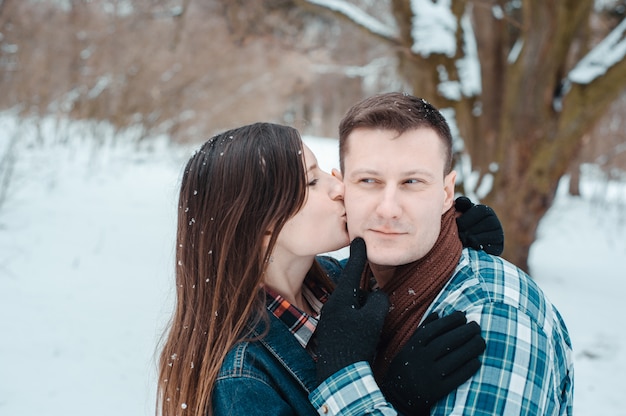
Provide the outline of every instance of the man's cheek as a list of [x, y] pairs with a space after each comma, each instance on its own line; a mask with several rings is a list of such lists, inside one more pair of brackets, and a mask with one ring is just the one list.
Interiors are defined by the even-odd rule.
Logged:
[[351, 240], [357, 237], [363, 237], [362, 223], [360, 214], [356, 211], [351, 211], [346, 209], [347, 220], [346, 224], [347, 224], [348, 233]]

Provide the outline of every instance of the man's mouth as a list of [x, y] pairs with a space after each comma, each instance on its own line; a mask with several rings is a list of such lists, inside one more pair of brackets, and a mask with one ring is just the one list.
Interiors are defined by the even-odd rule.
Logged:
[[397, 230], [381, 229], [370, 229], [370, 231], [376, 234], [379, 234], [389, 236], [401, 235], [406, 234], [405, 232]]

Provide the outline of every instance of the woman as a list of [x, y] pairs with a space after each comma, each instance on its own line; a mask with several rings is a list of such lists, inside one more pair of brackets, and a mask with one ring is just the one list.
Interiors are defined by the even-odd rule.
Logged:
[[[334, 340], [318, 340], [312, 337], [320, 310], [341, 272], [337, 262], [324, 258], [324, 269], [316, 259], [316, 254], [336, 250], [348, 244], [343, 203], [343, 183], [320, 169], [311, 151], [303, 144], [297, 131], [289, 127], [266, 123], [257, 123], [228, 131], [211, 138], [191, 157], [184, 171], [179, 198], [176, 258], [176, 306], [169, 331], [161, 352], [158, 391], [158, 408], [164, 416], [183, 414], [201, 415], [242, 414], [318, 414], [307, 397], [323, 380], [316, 379], [316, 342], [333, 344]], [[387, 403], [386, 409], [395, 413]]]

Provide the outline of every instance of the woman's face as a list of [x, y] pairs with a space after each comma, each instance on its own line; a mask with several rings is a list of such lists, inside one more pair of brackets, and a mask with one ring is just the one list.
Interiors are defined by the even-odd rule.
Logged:
[[279, 235], [273, 253], [279, 253], [286, 250], [297, 256], [310, 256], [339, 249], [348, 245], [349, 241], [346, 225], [345, 209], [343, 203], [344, 187], [342, 182], [337, 178], [319, 168], [316, 157], [308, 147], [303, 144], [307, 183], [307, 193], [304, 205], [297, 213], [286, 222]]

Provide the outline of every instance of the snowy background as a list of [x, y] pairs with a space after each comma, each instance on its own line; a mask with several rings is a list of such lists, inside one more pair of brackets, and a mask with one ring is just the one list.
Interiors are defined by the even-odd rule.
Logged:
[[[0, 274], [0, 416], [108, 415], [137, 416], [154, 414], [157, 344], [172, 308], [173, 259], [177, 189], [182, 168], [194, 148], [172, 145], [165, 137], [134, 143], [141, 130], [115, 131], [105, 123], [74, 122], [67, 123], [46, 119], [20, 121], [10, 112], [0, 113], [0, 202]], [[583, 197], [568, 197], [564, 180], [555, 204], [540, 225], [538, 239], [532, 248], [530, 261], [534, 277], [563, 314], [574, 342], [576, 372], [575, 387], [575, 411], [577, 415], [625, 415], [623, 375], [626, 371], [625, 335], [622, 306], [626, 284], [624, 264], [626, 257], [626, 184], [608, 181], [590, 166], [584, 170]], [[307, 137], [306, 141], [318, 157], [322, 169], [336, 167], [337, 149], [335, 140]]]

